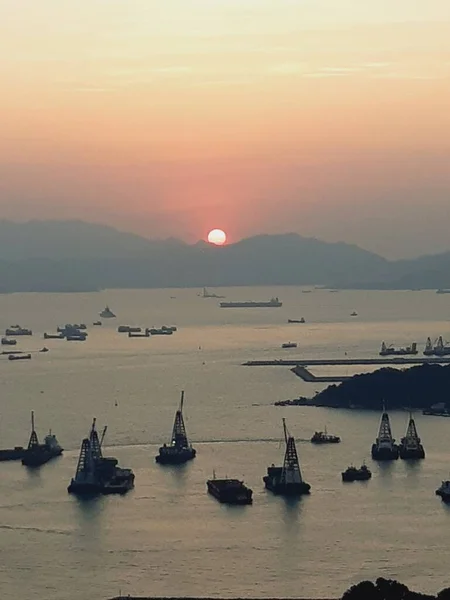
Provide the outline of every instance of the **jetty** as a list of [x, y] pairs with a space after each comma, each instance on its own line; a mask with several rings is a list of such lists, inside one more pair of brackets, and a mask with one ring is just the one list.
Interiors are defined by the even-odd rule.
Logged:
[[298, 365], [290, 370], [292, 372], [304, 381], [310, 383], [340, 383], [347, 380], [351, 378], [351, 376], [343, 376], [339, 375], [331, 376], [317, 376], [312, 373], [307, 368], [303, 366]]

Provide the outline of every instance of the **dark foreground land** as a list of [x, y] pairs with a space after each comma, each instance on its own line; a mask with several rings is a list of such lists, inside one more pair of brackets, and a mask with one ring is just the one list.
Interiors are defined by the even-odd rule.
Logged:
[[351, 587], [345, 592], [341, 598], [327, 599], [315, 599], [303, 597], [295, 599], [273, 598], [260, 598], [256, 599], [244, 598], [232, 598], [223, 599], [219, 598], [193, 597], [142, 597], [122, 596], [116, 597], [110, 600], [450, 600], [450, 588], [446, 588], [435, 595], [424, 594], [412, 591], [405, 585], [393, 580], [387, 580], [383, 578], [378, 578], [374, 584], [370, 581], [364, 581]]
[[277, 405], [290, 405], [315, 406], [337, 408], [350, 408], [382, 410], [381, 398], [385, 403], [387, 409], [428, 409], [437, 402], [444, 402], [447, 406], [447, 399], [442, 390], [450, 389], [450, 365], [425, 364], [402, 370], [394, 368], [383, 368], [371, 373], [356, 375], [344, 381], [339, 385], [331, 385], [310, 399], [301, 397], [297, 400], [276, 402]]

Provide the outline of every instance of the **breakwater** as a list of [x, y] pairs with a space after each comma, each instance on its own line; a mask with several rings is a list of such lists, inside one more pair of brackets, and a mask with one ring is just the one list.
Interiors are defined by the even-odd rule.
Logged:
[[304, 381], [310, 383], [340, 383], [347, 380], [351, 378], [351, 376], [341, 376], [337, 375], [333, 376], [317, 376], [315, 375], [305, 367], [300, 365], [296, 365], [295, 367], [290, 370]]
[[279, 366], [292, 367], [301, 366], [305, 367], [312, 366], [323, 366], [378, 365], [411, 365], [434, 364], [450, 364], [450, 357], [422, 358], [415, 358], [399, 357], [397, 358], [357, 358], [335, 359], [283, 359], [261, 360], [251, 360], [243, 363], [243, 366]]

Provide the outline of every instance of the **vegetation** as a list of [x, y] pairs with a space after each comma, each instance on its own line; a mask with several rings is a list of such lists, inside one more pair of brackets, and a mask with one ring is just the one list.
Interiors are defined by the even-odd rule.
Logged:
[[447, 397], [444, 391], [450, 388], [450, 365], [444, 366], [436, 364], [426, 364], [402, 370], [393, 368], [382, 368], [372, 373], [357, 375], [337, 385], [332, 385], [315, 396], [313, 405], [346, 408], [358, 407], [368, 409], [381, 410], [384, 401], [388, 409], [404, 408], [423, 409], [439, 402], [446, 402]]
[[407, 586], [396, 581], [382, 578], [378, 578], [375, 584], [370, 581], [363, 581], [353, 586], [343, 594], [342, 600], [450, 600], [450, 587], [439, 592], [437, 596], [410, 591]]

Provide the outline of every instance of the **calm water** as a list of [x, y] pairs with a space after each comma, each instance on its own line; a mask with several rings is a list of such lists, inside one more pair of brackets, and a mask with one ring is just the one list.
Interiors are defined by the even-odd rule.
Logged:
[[[197, 290], [110, 291], [92, 294], [66, 295], [31, 294], [0, 296], [0, 328], [16, 323], [33, 328], [34, 337], [19, 340], [20, 349], [38, 350], [44, 343], [41, 334], [67, 322], [92, 322], [107, 302], [119, 317], [100, 328], [90, 328], [87, 343], [45, 340], [51, 351], [20, 363], [0, 359], [0, 445], [4, 447], [26, 442], [29, 434], [29, 412], [34, 408], [41, 437], [50, 426], [66, 449], [65, 456], [34, 473], [15, 463], [0, 463], [0, 588], [3, 598], [73, 600], [80, 597], [105, 598], [116, 594], [333, 597], [361, 578], [395, 577], [418, 589], [434, 592], [448, 584], [450, 511], [433, 493], [450, 469], [448, 442], [450, 419], [417, 416], [418, 429], [427, 451], [427, 459], [419, 464], [376, 465], [368, 458], [379, 420], [378, 414], [310, 408], [272, 406], [273, 401], [313, 393], [319, 386], [304, 383], [284, 368], [250, 368], [239, 366], [243, 361], [256, 358], [375, 356], [382, 340], [403, 344], [416, 340], [422, 347], [427, 336], [450, 335], [450, 297], [428, 292], [303, 292], [300, 288], [218, 289], [231, 300], [265, 299], [278, 294], [284, 303], [282, 309], [238, 310], [218, 309], [218, 300], [197, 298]], [[93, 416], [108, 427], [106, 441], [107, 451], [136, 472], [136, 489], [125, 497], [82, 502], [67, 494], [66, 487], [74, 472], [81, 438], [87, 434]], [[283, 415], [296, 438], [305, 478], [312, 486], [312, 495], [295, 503], [265, 493], [261, 480], [267, 465], [282, 459], [281, 422]], [[168, 438], [181, 389], [185, 389], [187, 429], [198, 450], [197, 460], [182, 469], [159, 468], [153, 460], [159, 444]], [[254, 490], [254, 505], [249, 507], [224, 507], [206, 494], [205, 481], [215, 469], [217, 475], [242, 477]], [[115, 332], [119, 323], [145, 326], [176, 325], [180, 328], [174, 336], [132, 340]], [[351, 462], [360, 463], [365, 458], [374, 472], [370, 483], [343, 485], [339, 473]], [[315, 447], [307, 441], [315, 429], [326, 427], [344, 439], [338, 447]], [[393, 434], [400, 438], [406, 426], [406, 414], [392, 413]], [[298, 350], [281, 351], [280, 344], [286, 341], [297, 341]], [[287, 318], [306, 317], [307, 325], [286, 325]], [[345, 374], [355, 372], [343, 366], [335, 372]], [[349, 316], [354, 309], [360, 315], [355, 319]]]

